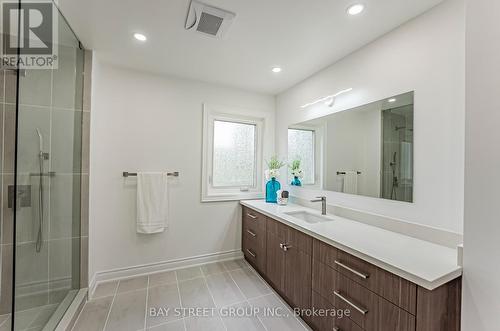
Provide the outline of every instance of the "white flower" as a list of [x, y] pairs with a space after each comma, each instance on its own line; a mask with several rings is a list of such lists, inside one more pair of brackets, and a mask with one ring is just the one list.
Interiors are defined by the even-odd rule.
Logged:
[[301, 169], [293, 169], [295, 170], [291, 170], [293, 171], [291, 172], [294, 177], [303, 178], [303, 170]]
[[276, 178], [279, 177], [280, 174], [279, 169], [269, 169], [265, 171], [265, 176], [268, 181], [272, 178]]

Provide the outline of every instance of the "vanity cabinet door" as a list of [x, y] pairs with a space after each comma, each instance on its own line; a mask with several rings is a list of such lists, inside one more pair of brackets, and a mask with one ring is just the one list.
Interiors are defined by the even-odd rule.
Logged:
[[292, 228], [288, 227], [287, 232], [287, 236], [285, 252], [285, 293], [289, 302], [292, 307], [306, 309], [311, 308], [312, 271], [312, 238], [305, 234]]
[[285, 251], [283, 250], [283, 246], [286, 242], [287, 227], [280, 223], [271, 219], [268, 219], [267, 224], [267, 240], [266, 245], [267, 255], [266, 272], [265, 274], [267, 279], [271, 284], [280, 294], [284, 294], [285, 270]]

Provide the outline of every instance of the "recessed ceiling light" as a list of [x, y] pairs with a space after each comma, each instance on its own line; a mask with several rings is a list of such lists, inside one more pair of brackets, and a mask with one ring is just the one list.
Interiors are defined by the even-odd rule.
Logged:
[[347, 10], [348, 14], [353, 15], [351, 16], [357, 15], [364, 11], [365, 7], [363, 4], [353, 4], [355, 5], [351, 5]]
[[396, 98], [392, 98], [388, 100], [388, 102], [393, 103], [397, 101], [397, 99]]
[[272, 70], [272, 72], [277, 73], [281, 72], [282, 70], [282, 68], [280, 67], [273, 67]]
[[135, 33], [134, 36], [134, 38], [138, 40], [143, 42], [147, 40], [147, 37], [143, 34], [139, 33]]

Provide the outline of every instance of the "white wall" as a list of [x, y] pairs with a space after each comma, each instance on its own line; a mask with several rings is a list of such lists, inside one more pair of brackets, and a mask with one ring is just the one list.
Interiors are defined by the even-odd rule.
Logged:
[[[422, 224], [462, 233], [463, 223], [464, 99], [464, 51], [465, 45], [463, 0], [447, 0], [436, 8], [417, 18], [281, 94], [277, 97], [277, 152], [281, 155], [287, 155], [287, 139], [286, 130], [289, 124], [301, 122], [333, 112], [357, 106], [409, 91], [415, 90], [415, 165], [414, 204], [405, 203], [326, 192], [329, 202]], [[316, 108], [304, 110], [299, 107], [320, 97], [353, 87], [353, 91], [338, 98], [337, 103], [333, 110], [321, 105]], [[305, 198], [317, 196], [318, 192], [308, 191], [304, 189], [294, 189], [293, 194]]]
[[465, 218], [464, 233], [464, 260], [463, 305], [462, 314], [464, 331], [483, 331], [498, 330], [500, 323], [500, 265], [498, 261], [500, 254], [500, 220], [499, 213], [500, 191], [500, 150], [498, 146], [500, 139], [500, 101], [499, 97], [500, 75], [500, 43], [500, 2], [496, 0], [467, 0], [467, 21], [466, 108]]
[[[119, 68], [100, 62], [97, 57], [93, 78], [93, 104], [91, 130], [91, 152], [90, 261], [90, 278], [96, 273], [108, 270], [161, 262], [207, 254], [241, 249], [240, 238], [241, 234], [238, 202], [201, 203], [202, 125], [202, 103], [218, 104], [268, 113], [271, 119], [266, 125], [271, 131], [271, 138], [266, 145], [274, 150], [274, 137], [272, 133], [274, 125], [275, 97], [246, 92], [191, 81], [157, 76]], [[154, 235], [140, 235], [135, 232], [136, 199], [136, 179], [130, 178], [125, 180], [120, 174], [124, 171], [138, 171], [180, 171], [180, 178], [171, 180], [170, 195], [170, 226], [165, 233]]]

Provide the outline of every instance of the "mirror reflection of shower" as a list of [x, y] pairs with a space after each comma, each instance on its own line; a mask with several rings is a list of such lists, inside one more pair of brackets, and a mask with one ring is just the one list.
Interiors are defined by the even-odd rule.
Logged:
[[383, 152], [381, 185], [381, 194], [383, 198], [401, 201], [413, 202], [413, 115], [413, 95], [408, 96], [407, 100], [404, 98], [395, 99], [391, 102], [387, 102], [382, 110], [382, 134], [383, 142], [382, 146]]
[[39, 151], [38, 155], [39, 171], [37, 175], [39, 180], [38, 191], [38, 227], [35, 247], [37, 252], [41, 251], [43, 244], [43, 237], [44, 215], [44, 182], [43, 178], [44, 174], [44, 161], [49, 159], [49, 154], [43, 152], [43, 136], [39, 128], [36, 128], [36, 132], [38, 136], [39, 140]]

